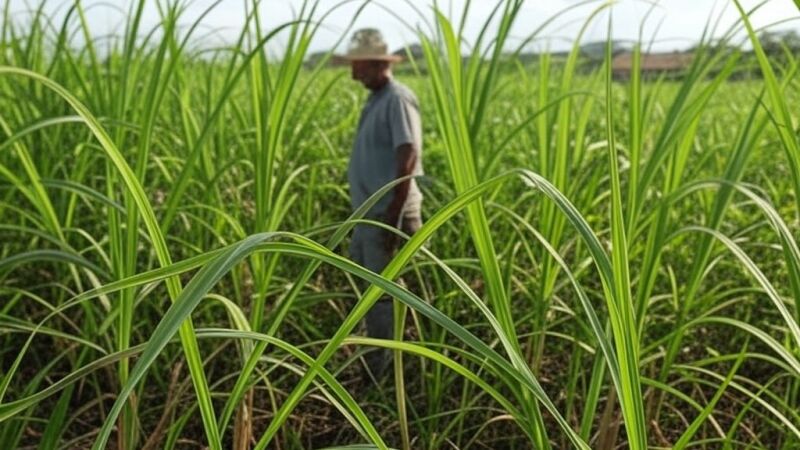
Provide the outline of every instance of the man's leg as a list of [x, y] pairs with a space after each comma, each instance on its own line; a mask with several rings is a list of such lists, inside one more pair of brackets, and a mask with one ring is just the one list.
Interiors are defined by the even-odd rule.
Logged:
[[365, 225], [357, 224], [354, 228], [349, 248], [349, 255], [351, 260], [363, 266], [364, 264], [364, 252], [363, 245], [365, 236], [364, 235], [364, 231]]
[[[363, 254], [364, 258], [363, 266], [376, 273], [381, 273], [393, 256], [391, 252], [386, 249], [385, 240], [386, 235], [384, 229], [374, 226], [364, 226]], [[385, 294], [372, 306], [365, 318], [367, 333], [369, 337], [383, 339], [391, 339], [393, 335], [393, 302], [391, 297]], [[376, 348], [368, 353], [365, 358], [370, 371], [377, 379], [384, 375], [391, 364], [391, 351], [381, 348]]]
[[[376, 273], [380, 273], [392, 259], [395, 249], [387, 249], [385, 244], [386, 232], [378, 227], [366, 227], [366, 234], [364, 242], [364, 266]], [[381, 339], [392, 339], [394, 326], [393, 307], [393, 299], [388, 295], [383, 295], [366, 315], [366, 326], [368, 336]], [[382, 376], [392, 363], [392, 352], [387, 349], [377, 349], [367, 354], [367, 363], [373, 374], [377, 377]], [[404, 217], [399, 225], [403, 232], [412, 236], [421, 226], [421, 221], [419, 217]]]

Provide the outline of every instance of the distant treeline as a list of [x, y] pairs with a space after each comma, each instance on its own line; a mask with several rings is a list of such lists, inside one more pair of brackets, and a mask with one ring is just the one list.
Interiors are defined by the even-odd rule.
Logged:
[[[717, 60], [707, 75], [713, 76], [723, 69], [730, 57], [737, 55], [738, 61], [730, 78], [735, 80], [746, 79], [757, 79], [762, 76], [755, 53], [752, 49], [744, 49], [727, 44], [705, 45], [694, 46], [686, 50], [667, 52], [650, 52], [641, 54], [640, 69], [642, 76], [647, 79], [679, 79], [683, 77], [697, 55]], [[781, 70], [791, 64], [800, 52], [800, 34], [794, 30], [786, 31], [767, 31], [760, 34], [761, 45], [776, 70]], [[520, 67], [537, 66], [543, 58], [547, 58], [550, 65], [556, 68], [565, 64], [570, 54], [569, 50], [543, 53], [527, 52], [508, 54], [503, 63], [505, 70], [512, 70]], [[577, 64], [579, 73], [590, 74], [601, 68], [605, 61], [606, 41], [598, 41], [585, 44], [580, 47]], [[619, 41], [612, 41], [612, 72], [615, 79], [623, 81], [629, 78], [633, 65], [633, 51], [630, 44]], [[428, 73], [420, 44], [414, 44], [394, 51], [394, 54], [405, 57], [405, 61], [396, 66], [395, 73], [412, 73], [418, 71], [423, 74]], [[328, 66], [345, 66], [349, 63], [337, 55], [332, 55], [328, 52], [319, 52], [310, 54], [306, 61], [307, 67], [314, 67], [326, 57]]]

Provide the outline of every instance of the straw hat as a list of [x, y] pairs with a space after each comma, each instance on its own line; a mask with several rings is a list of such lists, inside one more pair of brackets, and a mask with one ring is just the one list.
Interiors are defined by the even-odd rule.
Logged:
[[368, 28], [355, 31], [348, 46], [347, 54], [343, 56], [348, 61], [365, 60], [377, 60], [393, 62], [398, 62], [402, 60], [402, 57], [388, 53], [388, 46], [384, 40], [379, 30], [371, 28]]

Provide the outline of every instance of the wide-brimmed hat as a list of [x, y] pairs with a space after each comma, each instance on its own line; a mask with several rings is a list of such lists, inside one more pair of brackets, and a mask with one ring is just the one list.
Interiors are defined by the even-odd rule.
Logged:
[[379, 30], [371, 28], [367, 28], [355, 31], [348, 46], [347, 52], [343, 57], [347, 60], [351, 61], [364, 60], [376, 60], [394, 62], [398, 62], [402, 60], [401, 56], [390, 54], [388, 52], [388, 46]]

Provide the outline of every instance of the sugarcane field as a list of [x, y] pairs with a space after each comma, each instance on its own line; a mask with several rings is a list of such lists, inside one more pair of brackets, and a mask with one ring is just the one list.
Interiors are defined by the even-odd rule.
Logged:
[[145, 449], [277, 450], [690, 449], [800, 450], [800, 0], [2, 0], [0, 40], [0, 450]]

